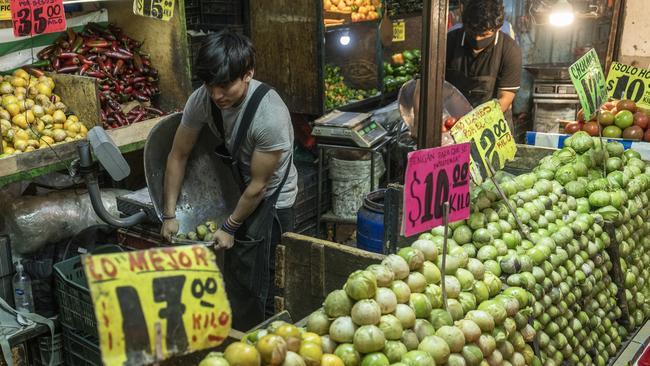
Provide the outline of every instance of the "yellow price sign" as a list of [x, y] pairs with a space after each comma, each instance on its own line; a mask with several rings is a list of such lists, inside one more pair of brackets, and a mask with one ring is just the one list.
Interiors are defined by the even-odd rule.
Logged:
[[625, 99], [633, 100], [639, 106], [646, 108], [650, 108], [650, 70], [624, 64], [617, 62], [613, 62], [610, 68], [606, 83], [609, 97], [620, 100]]
[[513, 135], [506, 121], [498, 101], [494, 99], [479, 106], [458, 121], [452, 128], [450, 132], [456, 143], [470, 142], [471, 172], [473, 180], [478, 184], [483, 183], [483, 178], [492, 176], [495, 171], [502, 169], [507, 161], [514, 159], [517, 150]]
[[165, 21], [169, 21], [173, 15], [174, 5], [174, 0], [134, 0], [133, 5], [133, 10], [134, 14], [157, 19]]
[[0, 20], [11, 20], [12, 16], [10, 6], [10, 0], [0, 0]]
[[95, 311], [103, 363], [107, 365], [124, 365], [149, 364], [172, 357], [218, 346], [227, 336], [231, 327], [231, 311], [221, 274], [217, 266], [214, 252], [205, 246], [193, 245], [189, 246], [157, 248], [141, 251], [84, 256], [83, 263]]
[[393, 22], [393, 42], [401, 42], [405, 41], [406, 37], [405, 26], [405, 21], [403, 20], [397, 20]]

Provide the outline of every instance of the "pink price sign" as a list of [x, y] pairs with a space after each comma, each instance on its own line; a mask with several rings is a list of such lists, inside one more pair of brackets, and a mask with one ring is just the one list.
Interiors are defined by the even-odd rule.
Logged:
[[470, 176], [470, 143], [464, 143], [442, 147], [420, 150], [409, 153], [404, 188], [404, 215], [402, 227], [403, 234], [408, 237], [426, 231], [443, 224], [443, 204], [448, 201], [450, 206], [449, 217], [449, 223], [468, 218], [470, 213], [470, 196], [469, 192]]

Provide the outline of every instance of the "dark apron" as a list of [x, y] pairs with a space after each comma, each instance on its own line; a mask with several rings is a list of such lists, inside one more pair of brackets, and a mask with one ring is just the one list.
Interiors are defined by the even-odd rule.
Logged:
[[[495, 48], [492, 52], [493, 57], [490, 61], [489, 74], [481, 76], [469, 76], [469, 69], [466, 54], [473, 51], [468, 50], [463, 47], [453, 47], [453, 52], [448, 61], [446, 69], [446, 79], [458, 89], [467, 98], [470, 103], [474, 107], [489, 101], [496, 97], [496, 81], [500, 70], [503, 53], [503, 41], [497, 41], [496, 45], [491, 46]], [[500, 39], [502, 34], [499, 34]]]
[[[225, 251], [223, 273], [228, 298], [232, 311], [232, 328], [242, 331], [247, 331], [265, 320], [265, 305], [269, 294], [270, 272], [270, 256], [273, 224], [278, 221], [275, 205], [283, 186], [287, 179], [291, 166], [289, 165], [280, 184], [272, 195], [262, 200], [256, 209], [245, 221], [235, 235], [235, 243], [232, 248]], [[231, 167], [231, 171], [242, 193], [245, 187], [237, 162], [239, 152], [238, 148], [247, 134], [260, 101], [271, 88], [263, 82], [255, 91], [248, 102], [236, 133], [232, 151], [228, 151], [225, 145], [225, 138], [222, 115], [219, 109], [212, 102], [212, 111], [214, 122], [224, 141], [215, 151], [218, 157]]]

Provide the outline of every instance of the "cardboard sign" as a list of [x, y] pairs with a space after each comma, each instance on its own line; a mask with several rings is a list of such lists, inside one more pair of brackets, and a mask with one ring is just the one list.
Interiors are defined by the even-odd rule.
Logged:
[[405, 21], [403, 20], [397, 20], [393, 22], [393, 42], [401, 42], [405, 41], [406, 37], [405, 30]]
[[209, 248], [199, 245], [158, 248], [140, 251], [88, 256], [83, 257], [84, 267], [94, 305], [103, 363], [107, 365], [133, 365], [150, 364], [167, 358], [217, 346], [223, 342], [231, 329], [231, 309], [227, 299], [223, 280], [215, 261], [215, 254]]
[[608, 73], [607, 84], [607, 88], [609, 97], [619, 100], [626, 99], [633, 100], [639, 106], [646, 108], [650, 108], [650, 70], [627, 65], [617, 62], [613, 62]]
[[449, 223], [470, 217], [470, 211], [469, 207], [470, 201], [469, 186], [470, 176], [469, 172], [470, 160], [470, 143], [465, 143], [415, 151], [408, 154], [407, 170], [405, 175], [403, 232], [406, 237], [411, 236], [439, 226], [443, 223], [443, 203], [450, 202]]
[[165, 21], [169, 21], [173, 15], [174, 5], [174, 0], [134, 0], [133, 5], [133, 10], [134, 14], [154, 18]]
[[0, 20], [11, 20], [12, 16], [10, 4], [10, 0], [0, 0]]
[[[479, 106], [459, 120], [449, 132], [457, 143], [469, 142], [471, 146], [471, 177], [478, 184], [483, 183], [483, 178], [492, 176], [492, 172], [502, 169], [506, 162], [514, 158], [517, 150], [513, 136], [506, 121], [498, 101], [492, 100]], [[493, 168], [489, 169], [488, 164]]]
[[13, 32], [14, 36], [19, 37], [49, 33], [64, 31], [66, 28], [66, 23], [63, 0], [10, 0], [11, 15], [13, 26]]
[[591, 49], [590, 51], [569, 67], [569, 71], [572, 82], [575, 87], [585, 115], [585, 120], [590, 120], [595, 117], [599, 109], [607, 100], [607, 93], [604, 74], [597, 54], [595, 50]]

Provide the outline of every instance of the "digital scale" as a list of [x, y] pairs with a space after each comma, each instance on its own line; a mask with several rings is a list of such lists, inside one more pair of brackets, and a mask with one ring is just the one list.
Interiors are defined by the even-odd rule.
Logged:
[[318, 119], [314, 123], [312, 134], [320, 142], [340, 145], [355, 146], [366, 148], [370, 148], [381, 140], [387, 133], [385, 129], [380, 124], [373, 120], [371, 114], [365, 113], [344, 112], [336, 110]]

